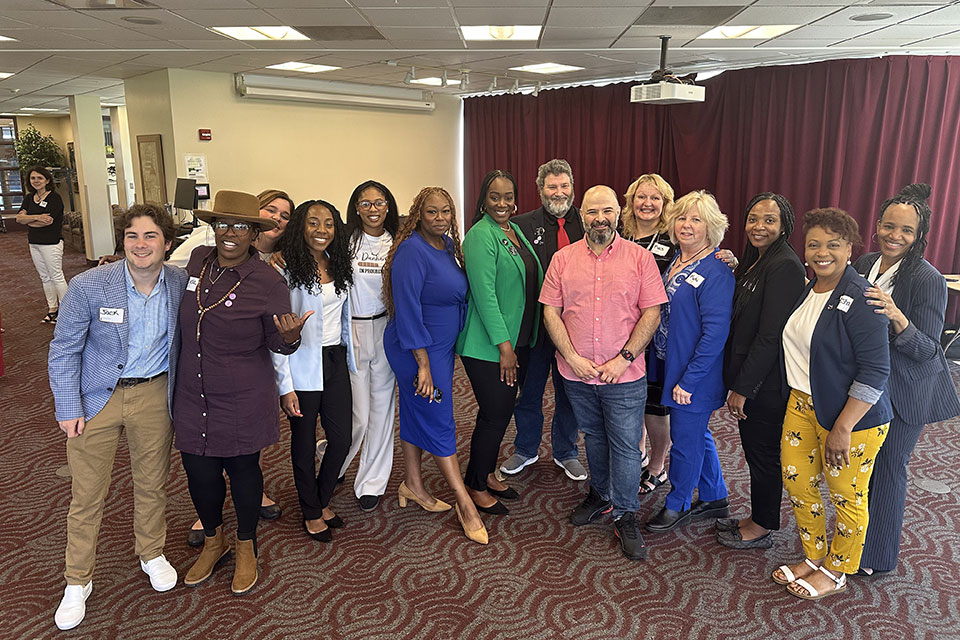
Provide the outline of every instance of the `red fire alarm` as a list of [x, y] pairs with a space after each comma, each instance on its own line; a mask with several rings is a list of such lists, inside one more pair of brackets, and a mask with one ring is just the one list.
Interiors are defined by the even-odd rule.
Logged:
[[212, 140], [212, 133], [211, 129], [198, 129], [199, 136], [199, 140], [204, 141], [208, 141]]

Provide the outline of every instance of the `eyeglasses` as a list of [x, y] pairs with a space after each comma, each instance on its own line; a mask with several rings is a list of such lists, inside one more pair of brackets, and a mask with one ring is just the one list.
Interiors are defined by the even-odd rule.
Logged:
[[360, 201], [357, 205], [359, 209], [364, 211], [368, 211], [374, 208], [378, 209], [378, 210], [386, 208], [388, 203], [384, 199], [379, 199], [375, 201], [364, 200]]
[[229, 223], [221, 221], [215, 221], [211, 226], [218, 231], [225, 231], [232, 228], [235, 232], [240, 233], [247, 232], [253, 228], [252, 224], [245, 222], [239, 222]]

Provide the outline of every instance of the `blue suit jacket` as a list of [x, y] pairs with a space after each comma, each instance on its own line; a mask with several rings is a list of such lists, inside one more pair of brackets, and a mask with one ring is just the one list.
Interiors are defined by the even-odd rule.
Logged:
[[689, 278], [677, 288], [670, 303], [670, 315], [668, 328], [662, 405], [678, 408], [672, 397], [673, 388], [678, 384], [692, 396], [690, 405], [680, 406], [685, 410], [696, 412], [709, 412], [723, 405], [726, 397], [726, 389], [723, 379], [723, 357], [730, 326], [735, 278], [729, 267], [714, 255], [708, 255], [692, 270], [703, 277], [702, 283], [694, 288]]
[[[824, 428], [830, 431], [850, 396], [873, 404], [853, 430], [872, 428], [889, 422], [893, 415], [887, 386], [890, 369], [889, 349], [887, 345], [888, 321], [884, 315], [875, 313], [874, 307], [867, 304], [863, 291], [871, 285], [849, 265], [827, 302], [816, 324], [811, 341], [809, 371], [814, 409], [817, 420]], [[815, 277], [803, 291], [790, 315], [801, 305], [816, 282]], [[781, 371], [784, 390], [789, 393], [783, 356], [781, 350]], [[840, 302], [843, 296], [849, 299], [849, 307], [844, 311]]]
[[[122, 260], [88, 270], [71, 279], [67, 293], [61, 303], [53, 340], [50, 344], [48, 367], [50, 385], [54, 396], [57, 420], [90, 419], [102, 410], [111, 396], [127, 360], [129, 322], [125, 275], [126, 261]], [[167, 335], [169, 354], [168, 381], [169, 385], [168, 404], [171, 408], [180, 340], [177, 321], [180, 304], [188, 279], [187, 273], [181, 268], [164, 265], [164, 280], [169, 304]], [[123, 322], [114, 324], [100, 320], [100, 308], [124, 309]]]
[[[925, 260], [920, 260], [910, 271], [897, 273], [892, 299], [909, 321], [908, 327], [897, 336], [891, 331], [889, 338], [891, 370], [888, 383], [892, 404], [897, 414], [906, 422], [912, 424], [926, 424], [948, 419], [960, 415], [960, 404], [939, 339], [943, 329], [947, 298], [946, 282], [941, 274]], [[867, 274], [880, 256], [879, 252], [860, 256], [853, 266], [862, 276]]]

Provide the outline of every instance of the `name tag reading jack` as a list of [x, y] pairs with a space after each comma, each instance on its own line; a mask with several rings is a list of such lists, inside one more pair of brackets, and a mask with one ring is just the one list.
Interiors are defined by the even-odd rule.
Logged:
[[99, 320], [106, 323], [119, 324], [123, 323], [124, 315], [124, 308], [111, 308], [99, 307]]
[[697, 273], [691, 273], [685, 281], [695, 288], [697, 288], [706, 280], [703, 276]]
[[653, 245], [650, 250], [655, 256], [661, 257], [667, 255], [669, 251], [669, 246], [663, 244], [658, 242]]
[[187, 284], [186, 289], [188, 291], [196, 291], [199, 281], [199, 277], [190, 277]]
[[847, 312], [851, 306], [853, 300], [850, 296], [844, 295], [840, 297], [837, 306], [839, 310], [843, 312]]

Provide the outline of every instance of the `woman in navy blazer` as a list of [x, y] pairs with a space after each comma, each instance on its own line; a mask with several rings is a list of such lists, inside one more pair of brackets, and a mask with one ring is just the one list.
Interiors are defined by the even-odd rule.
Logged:
[[873, 285], [865, 293], [876, 312], [885, 315], [890, 321], [889, 343], [891, 366], [889, 388], [894, 414], [886, 441], [878, 454], [870, 486], [869, 525], [866, 536], [859, 574], [891, 571], [897, 566], [907, 486], [907, 465], [925, 424], [948, 419], [960, 415], [960, 405], [939, 340], [943, 328], [947, 298], [946, 282], [941, 274], [923, 258], [930, 224], [929, 184], [911, 184], [883, 204], [874, 237], [881, 251], [860, 256], [853, 267]]
[[[671, 488], [663, 508], [645, 527], [652, 532], [668, 531], [692, 519], [728, 516], [727, 493], [716, 450], [708, 424], [712, 412], [724, 404], [726, 393], [722, 373], [724, 347], [729, 331], [735, 279], [728, 266], [714, 256], [728, 226], [727, 218], [720, 211], [715, 199], [704, 191], [694, 191], [676, 201], [668, 211], [668, 229], [672, 240], [680, 249], [663, 275], [668, 302], [661, 306], [661, 322], [653, 340], [656, 358], [651, 358], [650, 379], [663, 381], [663, 405], [670, 408], [670, 433], [673, 444], [670, 455], [669, 477]], [[699, 500], [691, 507], [692, 494], [695, 487], [699, 489]]]
[[[771, 576], [775, 582], [785, 585], [791, 594], [806, 599], [817, 599], [846, 590], [846, 576], [857, 571], [868, 521], [868, 487], [876, 456], [884, 440], [892, 414], [887, 385], [889, 366], [885, 317], [874, 313], [863, 294], [869, 285], [849, 264], [852, 249], [860, 240], [856, 221], [840, 209], [816, 209], [804, 215], [805, 256], [815, 275], [804, 291], [783, 330], [782, 371], [790, 391], [781, 444], [781, 465], [806, 558], [797, 564], [780, 566]], [[822, 472], [837, 512], [835, 532], [828, 548], [825, 507], [819, 487]]]

